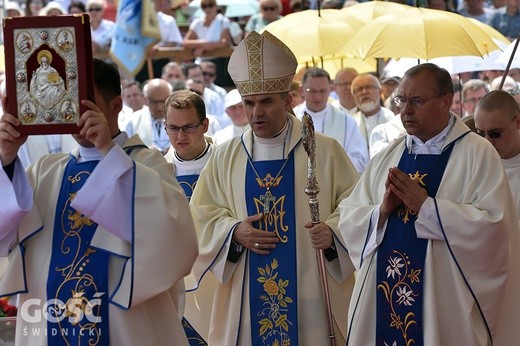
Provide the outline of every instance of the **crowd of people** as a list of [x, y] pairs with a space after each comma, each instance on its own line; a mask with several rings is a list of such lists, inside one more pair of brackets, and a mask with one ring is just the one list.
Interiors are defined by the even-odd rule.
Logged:
[[[287, 46], [269, 32], [257, 33], [259, 27], [284, 15], [288, 1], [260, 0], [261, 10], [272, 15], [254, 16], [239, 42], [234, 41], [231, 22], [218, 11], [215, 0], [200, 0], [204, 16], [192, 21], [186, 34], [171, 40], [201, 54], [209, 50], [237, 42], [226, 69], [212, 58], [179, 63], [166, 60], [157, 77], [142, 81], [126, 79], [111, 61], [93, 59], [93, 99], [80, 101], [86, 109], [78, 119], [79, 134], [23, 136], [17, 116], [3, 112], [0, 119], [0, 257], [7, 265], [0, 278], [0, 296], [9, 296], [17, 306], [16, 345], [328, 345], [332, 337], [341, 345], [514, 345], [520, 338], [515, 318], [520, 311], [520, 79], [518, 70], [473, 72], [454, 76], [431, 62], [413, 66], [402, 77], [359, 72], [348, 66], [332, 75], [318, 66], [297, 71], [297, 59]], [[99, 12], [97, 49], [107, 49], [102, 39], [110, 36], [103, 15], [108, 5], [102, 0], [87, 0], [85, 11]], [[313, 176], [319, 184], [318, 205], [309, 199]], [[228, 73], [234, 87], [219, 86], [218, 73]], [[312, 119], [314, 146], [302, 133]], [[163, 22], [173, 23], [185, 13], [173, 12]], [[38, 61], [44, 71], [50, 63], [43, 53]], [[157, 10], [179, 9], [156, 2]], [[38, 89], [37, 76], [30, 92], [46, 94]], [[315, 253], [323, 255], [324, 267], [318, 266]], [[36, 14], [37, 0], [25, 6]], [[342, 1], [324, 1], [329, 6], [343, 6]]]

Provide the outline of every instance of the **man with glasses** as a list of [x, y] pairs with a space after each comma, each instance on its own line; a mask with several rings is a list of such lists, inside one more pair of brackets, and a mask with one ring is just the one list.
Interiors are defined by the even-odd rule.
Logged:
[[371, 74], [361, 74], [352, 81], [351, 88], [358, 110], [353, 116], [357, 123], [361, 132], [361, 134], [365, 140], [368, 150], [370, 150], [369, 143], [370, 136], [372, 131], [377, 125], [385, 123], [394, 118], [395, 114], [390, 110], [381, 106], [381, 84], [378, 78]]
[[190, 62], [182, 65], [183, 71], [186, 79], [191, 79], [202, 86], [203, 97], [206, 107], [207, 113], [213, 115], [218, 118], [218, 120], [222, 128], [223, 127], [230, 123], [225, 115], [224, 99], [220, 97], [218, 93], [205, 86], [203, 80], [203, 70], [201, 65], [194, 63]]
[[172, 85], [163, 79], [152, 79], [143, 86], [143, 94], [145, 98], [145, 104], [149, 107], [144, 107], [140, 110], [132, 114], [129, 121], [126, 126], [125, 130], [129, 135], [138, 134], [146, 145], [157, 149], [164, 153], [166, 153], [170, 146], [170, 142], [164, 127], [164, 105], [166, 100], [172, 91]]
[[520, 115], [520, 108], [513, 97], [508, 92], [504, 91], [494, 90], [483, 97], [476, 107], [475, 112], [475, 125], [477, 132], [487, 139], [495, 148], [502, 160], [515, 199], [519, 217], [520, 220]]
[[214, 83], [217, 75], [217, 68], [216, 64], [211, 61], [203, 61], [199, 64], [202, 70], [202, 80], [205, 87], [215, 92], [220, 96], [223, 101], [227, 93], [225, 89], [219, 86]]
[[312, 117], [315, 130], [337, 140], [342, 146], [359, 173], [363, 173], [369, 160], [368, 152], [366, 143], [361, 134], [355, 120], [351, 116], [327, 102], [331, 91], [331, 83], [330, 76], [327, 71], [321, 68], [314, 67], [305, 71], [302, 79], [302, 83], [304, 102], [294, 108], [294, 113], [301, 120], [306, 111]]
[[171, 143], [171, 148], [165, 156], [168, 162], [174, 163], [174, 173], [189, 199], [190, 199], [198, 177], [208, 160], [212, 150], [211, 140], [205, 137], [205, 133], [208, 131], [209, 121], [206, 117], [205, 105], [203, 99], [197, 94], [188, 90], [179, 90], [172, 93], [167, 99], [165, 104], [166, 114], [164, 125]]
[[[495, 148], [501, 158], [512, 193], [516, 208], [518, 221], [520, 218], [520, 107], [514, 98], [509, 92], [496, 90], [487, 93], [477, 105], [475, 111], [475, 124], [476, 130], [488, 140]], [[507, 323], [501, 324], [501, 332], [499, 332], [495, 345], [506, 345], [514, 343], [513, 341], [519, 340], [518, 329], [516, 324], [517, 318], [517, 312], [520, 311], [520, 305], [517, 299], [513, 301], [506, 301], [505, 306], [507, 318], [503, 320]], [[508, 280], [511, 284], [507, 287], [517, 290], [520, 284], [519, 270], [514, 270]], [[511, 256], [518, 256], [519, 251], [513, 251]]]
[[[500, 330], [500, 323], [505, 322], [503, 304], [518, 304], [518, 286], [513, 290], [506, 289], [509, 274], [517, 271], [520, 263], [512, 253], [519, 251], [518, 237], [520, 232], [513, 200], [499, 156], [490, 144], [467, 127], [462, 120], [449, 112], [453, 96], [453, 86], [450, 74], [436, 65], [427, 63], [413, 67], [405, 73], [395, 100], [401, 110], [401, 118], [407, 133], [373, 158], [351, 195], [340, 204], [340, 228], [352, 260], [358, 272], [349, 312], [349, 345], [419, 344], [424, 345], [492, 345]], [[517, 335], [504, 345], [519, 341], [518, 328], [514, 328]]]

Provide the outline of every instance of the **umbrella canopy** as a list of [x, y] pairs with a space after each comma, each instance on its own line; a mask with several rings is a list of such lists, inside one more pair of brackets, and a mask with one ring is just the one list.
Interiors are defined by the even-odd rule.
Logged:
[[[510, 43], [510, 40], [500, 32], [489, 25], [473, 18], [471, 18], [467, 17], [471, 22], [475, 24], [490, 36], [497, 44], [502, 49]], [[502, 43], [506, 45], [501, 45], [498, 43]]]
[[312, 61], [313, 59], [316, 61], [326, 58], [341, 55], [340, 49], [350, 37], [354, 35], [357, 29], [363, 23], [353, 18], [353, 24], [349, 24], [344, 20], [340, 20], [335, 17], [337, 10], [308, 10], [290, 14], [282, 18], [267, 25], [263, 30], [268, 31], [279, 39], [289, 47], [295, 55], [299, 62]]
[[[457, 56], [433, 58], [434, 59], [427, 60], [421, 59], [418, 63], [418, 59], [410, 58], [402, 58], [398, 60], [391, 59], [382, 70], [385, 75], [396, 76], [402, 77], [408, 69], [420, 63], [431, 62], [447, 70], [451, 74], [457, 74], [467, 72], [471, 72], [489, 70], [505, 70], [505, 64], [496, 61], [502, 52], [500, 49], [493, 51], [489, 54], [483, 57], [473, 56]], [[507, 45], [500, 41], [495, 40], [495, 42], [501, 49], [505, 49]]]
[[368, 59], [364, 60], [352, 58], [338, 56], [336, 57], [330, 57], [326, 59], [318, 61], [311, 61], [299, 62], [297, 70], [298, 72], [301, 68], [320, 67], [326, 70], [333, 80], [338, 71], [342, 69], [347, 67], [356, 69], [357, 73], [363, 73], [376, 72], [377, 68], [377, 63], [375, 59]]
[[[216, 2], [218, 6], [224, 6], [226, 7], [224, 15], [229, 18], [237, 17], [250, 16], [254, 14], [259, 12], [259, 4], [257, 0], [217, 0]], [[189, 11], [196, 17], [201, 17], [204, 13], [200, 7], [200, 0], [194, 0], [189, 3]]]
[[392, 2], [382, 1], [367, 1], [344, 8], [340, 12], [351, 15], [356, 17], [365, 23], [369, 23], [374, 19], [381, 16], [398, 12], [411, 8], [411, 6], [396, 3]]
[[406, 57], [424, 59], [430, 59], [438, 57], [466, 55], [483, 56], [499, 48], [489, 35], [480, 27], [465, 17], [446, 11], [412, 7], [403, 11], [378, 17], [358, 30], [355, 36], [350, 39], [342, 49], [344, 53], [363, 58], [371, 57], [384, 58], [399, 58]]
[[[509, 44], [505, 49], [498, 57], [496, 61], [498, 63], [503, 64], [506, 66], [509, 61], [511, 56], [513, 52], [514, 47], [516, 43], [516, 40], [515, 40]], [[520, 68], [520, 54], [519, 50], [520, 48], [517, 48], [517, 50], [511, 64], [510, 69], [516, 69]]]

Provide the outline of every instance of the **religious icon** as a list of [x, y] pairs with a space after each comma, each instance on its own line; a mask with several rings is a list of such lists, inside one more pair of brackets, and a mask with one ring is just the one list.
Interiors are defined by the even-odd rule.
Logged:
[[32, 48], [33, 46], [33, 42], [31, 36], [27, 33], [25, 32], [21, 32], [17, 37], [17, 41], [16, 39], [18, 49], [24, 53], [25, 53], [29, 52]]
[[34, 121], [36, 117], [36, 111], [35, 107], [32, 103], [28, 102], [25, 102], [22, 106], [22, 108], [21, 115], [24, 122], [30, 123]]
[[81, 130], [76, 124], [79, 117], [86, 109], [80, 100], [92, 99], [93, 82], [92, 73], [91, 29], [88, 14], [70, 16], [48, 16], [4, 18], [4, 38], [6, 85], [6, 92], [9, 96], [5, 103], [5, 111], [18, 117], [21, 122], [20, 130], [21, 134], [54, 134], [77, 133]]
[[47, 50], [41, 50], [37, 56], [37, 60], [40, 66], [33, 72], [32, 78], [30, 84], [30, 94], [46, 109], [50, 109], [55, 106], [65, 93], [65, 86], [63, 80], [56, 70], [51, 65], [53, 57], [51, 52]]
[[59, 48], [64, 51], [68, 51], [73, 48], [72, 35], [69, 30], [61, 30], [58, 35], [57, 39], [57, 43]]
[[77, 108], [75, 104], [70, 100], [65, 100], [62, 104], [60, 110], [60, 112], [62, 116], [65, 121], [69, 122], [76, 118], [77, 116]]

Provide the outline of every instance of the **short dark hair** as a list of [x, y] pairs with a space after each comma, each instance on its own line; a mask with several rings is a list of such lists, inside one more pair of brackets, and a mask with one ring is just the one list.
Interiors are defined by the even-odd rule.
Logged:
[[178, 109], [189, 109], [193, 107], [195, 108], [200, 122], [206, 119], [206, 110], [204, 100], [196, 93], [192, 91], [188, 90], [178, 90], [171, 93], [165, 102], [165, 115], [169, 107], [172, 107]]
[[322, 68], [316, 67], [312, 67], [305, 71], [305, 72], [302, 78], [302, 84], [306, 84], [305, 83], [309, 77], [317, 78], [322, 77], [326, 77], [330, 84], [331, 80], [330, 75], [327, 71]]
[[142, 84], [138, 81], [133, 80], [123, 84], [123, 90], [127, 89], [131, 87], [136, 86], [141, 90], [142, 90], [141, 85]]
[[86, 8], [82, 1], [76, 0], [72, 0], [69, 5], [67, 11], [68, 9], [68, 13], [70, 13], [71, 8], [76, 7], [80, 9], [82, 11], [80, 12], [87, 13]]
[[191, 63], [186, 63], [182, 65], [182, 70], [185, 77], [186, 78], [188, 78], [188, 74], [189, 70], [197, 68], [201, 70], [202, 70], [201, 66], [195, 63], [189, 62]]
[[438, 94], [452, 94], [453, 96], [454, 91], [453, 82], [450, 73], [445, 69], [440, 67], [435, 64], [431, 63], [424, 63], [413, 67], [406, 71], [403, 78], [408, 77], [415, 77], [421, 73], [425, 71], [430, 73], [434, 78], [436, 82], [438, 91], [437, 89]]
[[113, 63], [109, 63], [97, 58], [93, 58], [93, 63], [94, 85], [97, 89], [103, 96], [105, 102], [108, 103], [117, 96], [121, 96], [121, 88], [120, 75], [118, 71], [117, 66]]

